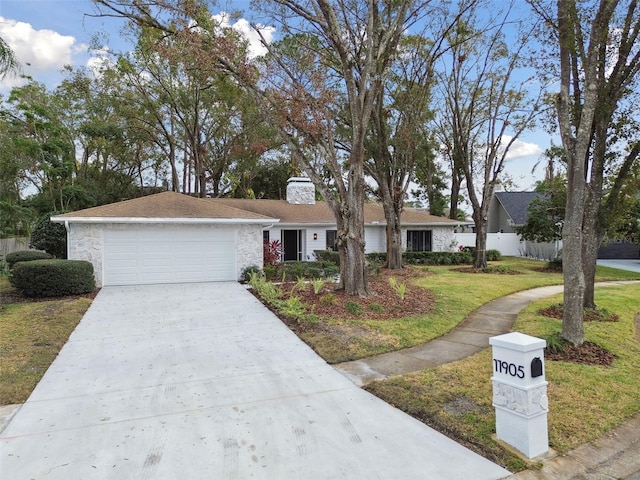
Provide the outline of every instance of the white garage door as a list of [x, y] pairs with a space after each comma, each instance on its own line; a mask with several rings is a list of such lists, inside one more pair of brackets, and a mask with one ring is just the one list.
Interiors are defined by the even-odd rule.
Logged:
[[104, 285], [116, 285], [226, 281], [237, 281], [236, 264], [236, 232], [232, 229], [193, 227], [183, 226], [179, 228], [170, 227], [150, 228], [129, 228], [122, 230], [106, 230], [104, 237], [104, 250], [103, 265]]

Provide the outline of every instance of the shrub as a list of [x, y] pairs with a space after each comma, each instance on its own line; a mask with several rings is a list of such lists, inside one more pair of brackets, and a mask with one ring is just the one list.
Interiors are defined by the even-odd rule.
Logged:
[[329, 305], [336, 305], [337, 302], [335, 294], [328, 293], [319, 298], [320, 302], [325, 303]]
[[385, 312], [385, 310], [383, 306], [379, 304], [375, 303], [371, 303], [368, 307], [373, 312], [381, 314]]
[[498, 261], [502, 260], [502, 256], [500, 251], [496, 249], [490, 249], [486, 251], [487, 261]]
[[280, 241], [278, 240], [274, 240], [270, 242], [264, 242], [263, 247], [263, 263], [265, 266], [270, 265], [274, 266], [280, 263], [281, 257], [284, 250]]
[[554, 270], [560, 271], [560, 273], [563, 269], [563, 264], [562, 257], [557, 257], [547, 262], [547, 268]]
[[[473, 263], [473, 257], [467, 250], [455, 252], [435, 252], [431, 251], [419, 252], [403, 252], [403, 263], [410, 265], [451, 265], [468, 264]], [[384, 263], [386, 260], [386, 253], [382, 252], [374, 252], [366, 255], [368, 261], [375, 263]]]
[[57, 223], [50, 222], [50, 216], [54, 215], [62, 212], [53, 212], [53, 213], [45, 215], [37, 222], [32, 232], [30, 242], [30, 246], [38, 250], [42, 250], [61, 260], [67, 258], [67, 235], [64, 225]]
[[253, 274], [257, 274], [258, 276], [262, 276], [263, 274], [262, 270], [256, 265], [251, 265], [244, 268], [241, 273], [241, 279], [246, 282], [250, 281]]
[[405, 282], [399, 284], [396, 278], [395, 277], [391, 277], [390, 279], [389, 277], [389, 284], [390, 286], [402, 301], [404, 301], [406, 293], [406, 288], [407, 286]]
[[314, 294], [317, 295], [319, 294], [326, 282], [326, 280], [319, 278], [315, 278], [311, 283], [313, 287]]
[[36, 260], [51, 259], [53, 256], [46, 252], [37, 250], [21, 250], [23, 251], [18, 251], [7, 254], [5, 260], [8, 265], [9, 270], [13, 269], [14, 265], [19, 262], [23, 262]]
[[273, 279], [277, 277], [277, 267], [273, 265], [265, 265], [263, 269], [264, 275], [267, 279]]
[[46, 260], [35, 260], [27, 262], [20, 262], [14, 265], [12, 273], [11, 282], [21, 294], [31, 297], [51, 297], [89, 293], [95, 291], [95, 283], [92, 264], [88, 261], [72, 260], [50, 259]]
[[347, 311], [353, 315], [358, 316], [363, 315], [364, 311], [361, 305], [355, 302], [351, 301], [347, 301], [344, 305]]
[[314, 255], [318, 261], [327, 263], [331, 263], [335, 265], [339, 265], [340, 263], [339, 253], [337, 251], [329, 250], [314, 250]]

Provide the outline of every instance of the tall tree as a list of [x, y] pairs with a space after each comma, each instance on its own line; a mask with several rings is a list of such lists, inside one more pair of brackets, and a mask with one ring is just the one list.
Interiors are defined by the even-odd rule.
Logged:
[[[640, 14], [637, 0], [603, 0], [585, 3], [572, 0], [557, 0], [554, 17], [548, 1], [530, 0], [531, 5], [545, 20], [559, 65], [553, 70], [560, 82], [560, 90], [556, 97], [557, 118], [560, 134], [567, 159], [568, 191], [563, 236], [564, 306], [562, 338], [576, 345], [584, 343], [583, 308], [594, 306], [593, 295], [597, 249], [606, 229], [607, 220], [620, 203], [620, 194], [626, 177], [640, 156], [640, 142], [637, 135], [637, 115], [634, 108], [638, 99], [638, 75], [640, 71]], [[606, 171], [617, 171], [605, 202], [602, 195]]]
[[432, 188], [438, 179], [433, 176], [438, 174], [435, 167], [434, 142], [428, 125], [434, 114], [430, 109], [432, 85], [434, 81], [433, 64], [443, 53], [444, 40], [460, 18], [475, 2], [467, 2], [460, 12], [445, 12], [436, 4], [424, 9], [423, 14], [429, 18], [421, 34], [404, 36], [399, 46], [399, 54], [395, 56], [385, 87], [378, 92], [372, 112], [371, 130], [366, 145], [370, 156], [365, 163], [365, 171], [378, 183], [376, 192], [382, 203], [386, 220], [386, 267], [393, 269], [402, 268], [402, 243], [401, 216], [409, 185], [415, 181], [418, 167], [427, 182], [431, 208], [435, 206], [437, 188]]
[[452, 175], [455, 180], [457, 172], [463, 172], [476, 229], [476, 245], [474, 265], [477, 269], [487, 267], [486, 245], [489, 205], [496, 183], [500, 180], [510, 149], [525, 130], [531, 128], [538, 113], [539, 96], [532, 95], [533, 88], [527, 78], [523, 79], [520, 72], [523, 68], [523, 51], [531, 33], [526, 29], [519, 30], [519, 40], [513, 43], [517, 48], [511, 49], [506, 40], [506, 28], [513, 28], [513, 2], [487, 24], [481, 24], [481, 16], [477, 8], [472, 9], [458, 25], [458, 29], [449, 36], [450, 53], [442, 63], [441, 95], [443, 106], [439, 132], [452, 166]]
[[[105, 14], [128, 18], [138, 24], [159, 30], [165, 35], [181, 36], [196, 31], [207, 31], [209, 36], [200, 35], [197, 41], [211, 41], [211, 46], [207, 50], [209, 65], [229, 72], [237, 82], [265, 102], [263, 109], [269, 114], [300, 165], [309, 175], [334, 212], [338, 229], [338, 244], [341, 261], [341, 287], [350, 295], [368, 295], [366, 259], [364, 255], [365, 137], [369, 129], [374, 100], [383, 87], [402, 35], [411, 22], [419, 19], [426, 1], [404, 0], [381, 2], [370, 0], [273, 0], [255, 4], [276, 23], [292, 48], [273, 48], [265, 66], [265, 75], [259, 84], [255, 63], [234, 56], [234, 45], [212, 29], [212, 16], [204, 1], [130, 1], [95, 0]], [[339, 110], [347, 111], [345, 118], [349, 133], [344, 149], [337, 144], [335, 133], [336, 117]], [[345, 102], [337, 108], [337, 99]]]
[[[306, 1], [276, 0], [275, 4], [285, 7], [285, 14], [274, 17], [286, 32], [297, 31], [302, 20], [304, 34], [290, 36], [298, 52], [298, 58], [306, 58], [303, 63], [284, 63], [281, 55], [273, 56], [290, 97], [286, 104], [291, 107], [285, 116], [291, 121], [283, 133], [295, 150], [302, 165], [333, 210], [337, 224], [337, 243], [340, 256], [341, 286], [349, 295], [368, 295], [366, 260], [364, 254], [364, 216], [366, 144], [376, 100], [381, 96], [404, 31], [425, 7], [425, 2], [402, 0], [395, 2], [375, 2], [371, 0]], [[345, 110], [344, 121], [347, 128], [343, 146], [337, 145], [336, 130], [336, 115]], [[311, 138], [321, 156], [309, 155], [295, 134], [287, 129], [291, 126], [307, 140]], [[330, 172], [331, 186], [327, 185], [326, 172]], [[342, 99], [344, 108], [334, 101]], [[297, 17], [292, 20], [288, 19], [292, 13]], [[311, 61], [318, 60], [315, 66]]]

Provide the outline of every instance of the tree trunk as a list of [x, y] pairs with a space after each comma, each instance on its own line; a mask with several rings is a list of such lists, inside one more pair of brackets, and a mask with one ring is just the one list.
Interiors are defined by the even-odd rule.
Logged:
[[582, 265], [582, 244], [581, 221], [576, 222], [575, 219], [565, 219], [565, 224], [563, 230], [563, 261], [564, 291], [563, 320], [561, 337], [577, 346], [584, 342], [583, 316], [585, 281]]
[[[337, 209], [336, 216], [338, 227], [337, 242], [340, 259], [340, 282], [338, 288], [345, 291], [347, 295], [366, 297], [369, 293], [368, 289], [367, 264], [365, 255], [364, 226], [364, 190], [363, 185], [356, 185], [357, 179], [354, 183], [350, 183], [350, 188], [347, 194], [348, 203], [336, 203], [334, 209]], [[350, 179], [354, 179], [354, 175], [350, 175]]]
[[385, 267], [389, 269], [399, 269], [403, 268], [402, 259], [402, 236], [400, 216], [392, 205], [388, 212], [385, 206], [385, 215], [387, 223], [386, 228], [386, 258]]
[[450, 203], [450, 207], [449, 218], [457, 221], [457, 214], [459, 201], [459, 197], [461, 186], [461, 179], [454, 171], [452, 174], [452, 181]]
[[475, 209], [473, 217], [476, 227], [476, 241], [475, 245], [474, 268], [479, 269], [483, 269], [487, 267], [487, 255], [486, 251], [487, 231], [487, 221], [483, 219], [484, 216], [481, 209], [477, 214]]

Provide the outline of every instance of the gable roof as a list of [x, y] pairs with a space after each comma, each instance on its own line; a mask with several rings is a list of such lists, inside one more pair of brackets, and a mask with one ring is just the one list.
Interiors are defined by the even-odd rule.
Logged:
[[[284, 200], [244, 199], [225, 198], [217, 198], [208, 200], [214, 203], [230, 206], [267, 216], [280, 219], [280, 224], [318, 224], [335, 225], [336, 221], [332, 210], [326, 202], [320, 201], [310, 205], [302, 204], [291, 204]], [[442, 217], [431, 215], [423, 211], [412, 209], [405, 209], [402, 214], [401, 220], [403, 225], [407, 226], [416, 225], [449, 225], [454, 226], [459, 224], [459, 222]], [[380, 224], [385, 225], [386, 221], [383, 208], [380, 204], [370, 203], [364, 203], [364, 216], [365, 224], [371, 225]]]
[[270, 223], [277, 222], [277, 218], [271, 218], [254, 212], [243, 210], [229, 206], [212, 202], [208, 200], [174, 192], [167, 191], [160, 193], [59, 215], [52, 217], [52, 221], [57, 222], [108, 223], [134, 223], [163, 221], [169, 223]]
[[496, 192], [494, 195], [502, 206], [509, 217], [513, 221], [514, 225], [522, 225], [526, 223], [528, 218], [528, 208], [532, 201], [537, 198], [543, 197], [543, 194], [536, 192]]

